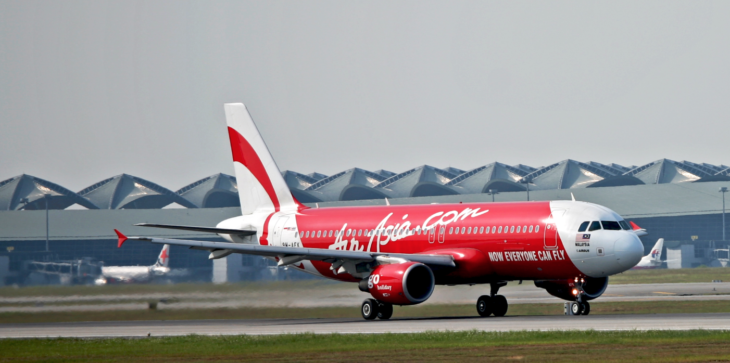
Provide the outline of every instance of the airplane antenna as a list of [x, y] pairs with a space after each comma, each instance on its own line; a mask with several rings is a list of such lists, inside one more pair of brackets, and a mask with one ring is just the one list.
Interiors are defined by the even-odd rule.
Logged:
[[318, 209], [319, 207], [318, 203], [314, 203], [316, 204], [316, 208]]
[[572, 201], [576, 202], [574, 201], [576, 201], [574, 196], [572, 192], [571, 191], [571, 195]]
[[388, 198], [385, 198], [386, 205], [390, 206], [390, 204]]

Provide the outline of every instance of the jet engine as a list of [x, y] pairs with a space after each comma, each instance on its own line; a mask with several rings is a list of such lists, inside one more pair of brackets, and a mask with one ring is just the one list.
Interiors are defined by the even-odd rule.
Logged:
[[[550, 294], [554, 296], [565, 300], [572, 301], [576, 300], [575, 295], [576, 283], [572, 280], [543, 280], [534, 282], [535, 286], [545, 289]], [[604, 293], [608, 284], [608, 277], [595, 278], [588, 277], [584, 279], [583, 288], [583, 300], [589, 300], [596, 299]]]
[[407, 262], [403, 263], [380, 265], [375, 268], [369, 277], [361, 282], [359, 287], [363, 291], [368, 292], [376, 299], [382, 302], [398, 305], [413, 305], [421, 303], [427, 300], [431, 295], [434, 290], [435, 284], [435, 279], [433, 273], [430, 268], [421, 263], [415, 262]]

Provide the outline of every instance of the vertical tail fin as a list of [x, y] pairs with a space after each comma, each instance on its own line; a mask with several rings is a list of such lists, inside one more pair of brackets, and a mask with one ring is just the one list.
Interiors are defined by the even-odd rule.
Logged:
[[650, 254], [653, 261], [661, 262], [661, 258], [663, 246], [664, 239], [660, 237], [652, 249]]
[[155, 266], [162, 267], [169, 267], [169, 253], [170, 245], [168, 244], [164, 244], [162, 249], [159, 255], [156, 263]]
[[244, 104], [240, 103], [232, 103], [224, 105], [236, 176], [241, 207], [243, 215], [251, 214], [255, 212], [273, 212], [291, 210], [295, 211], [304, 207], [294, 199], [267, 147]]

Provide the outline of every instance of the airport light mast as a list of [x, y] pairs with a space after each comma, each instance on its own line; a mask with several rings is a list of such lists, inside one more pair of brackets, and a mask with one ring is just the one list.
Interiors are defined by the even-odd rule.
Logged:
[[718, 191], [722, 193], [723, 206], [722, 211], [722, 229], [723, 227], [722, 238], [724, 242], [726, 239], [725, 218], [725, 194], [728, 190], [728, 188], [726, 187], [720, 187]]
[[499, 194], [499, 193], [497, 189], [489, 189], [488, 192], [488, 194], [491, 194], [492, 198], [492, 202], [495, 202], [495, 194]]
[[524, 179], [520, 179], [519, 183], [525, 184], [526, 188], [527, 196], [527, 201], [530, 201], [530, 197], [529, 194], [530, 190], [529, 189], [529, 185], [531, 182], [531, 180], [530, 179], [526, 179], [522, 178]]

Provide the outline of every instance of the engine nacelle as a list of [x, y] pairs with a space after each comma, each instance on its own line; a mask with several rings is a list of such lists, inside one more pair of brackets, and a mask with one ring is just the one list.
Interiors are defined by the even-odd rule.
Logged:
[[[573, 290], [575, 288], [575, 284], [573, 280], [566, 280], [562, 281], [556, 280], [546, 280], [542, 281], [535, 281], [535, 286], [545, 289], [550, 294], [554, 296], [565, 300], [572, 301], [576, 300]], [[608, 277], [598, 278], [593, 278], [587, 277], [583, 285], [583, 300], [590, 300], [600, 297], [605, 291], [608, 284]]]
[[[430, 268], [421, 263], [415, 262], [407, 262], [403, 263], [382, 265], [376, 267], [366, 281], [364, 279], [361, 289], [369, 292], [377, 300], [397, 305], [413, 305], [421, 303], [427, 300], [431, 295], [434, 290], [435, 284], [435, 279], [433, 273]], [[367, 286], [362, 286], [366, 282]]]

